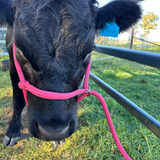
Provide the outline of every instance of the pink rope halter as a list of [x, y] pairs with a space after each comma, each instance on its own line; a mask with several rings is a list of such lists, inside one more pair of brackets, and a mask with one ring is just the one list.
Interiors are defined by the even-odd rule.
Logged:
[[23, 73], [19, 64], [16, 58], [15, 45], [13, 42], [13, 56], [15, 65], [20, 81], [18, 84], [19, 88], [22, 89], [25, 101], [28, 106], [27, 94], [27, 90], [28, 91], [40, 98], [56, 100], [62, 100], [71, 98], [76, 96], [79, 95], [77, 103], [79, 103], [82, 99], [91, 94], [98, 98], [100, 102], [103, 107], [108, 123], [113, 137], [116, 144], [121, 153], [126, 160], [131, 160], [131, 159], [127, 154], [123, 148], [116, 134], [107, 106], [104, 99], [103, 98], [100, 94], [94, 91], [90, 90], [89, 85], [88, 87], [90, 68], [91, 64], [91, 60], [86, 70], [84, 84], [83, 83], [83, 88], [69, 93], [60, 93], [45, 91], [39, 89], [29, 84], [29, 82], [25, 80]]

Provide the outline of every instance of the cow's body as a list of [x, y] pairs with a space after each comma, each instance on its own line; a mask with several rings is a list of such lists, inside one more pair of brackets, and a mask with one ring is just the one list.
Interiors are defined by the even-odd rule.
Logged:
[[[15, 67], [13, 59], [13, 41], [16, 46], [16, 55], [24, 74], [26, 80], [27, 80], [34, 86], [43, 90], [63, 93], [67, 93], [76, 90], [84, 74], [91, 56], [87, 56], [92, 50], [94, 46], [94, 39], [96, 31], [105, 27], [106, 22], [111, 22], [115, 20], [119, 26], [121, 31], [123, 31], [137, 22], [141, 15], [141, 11], [139, 6], [135, 2], [122, 0], [114, 1], [101, 8], [95, 6], [96, 0], [12, 0], [0, 0], [0, 25], [7, 25], [6, 45], [10, 56], [10, 72], [13, 90], [13, 103], [14, 113], [5, 137], [4, 142], [4, 146], [11, 146], [16, 143], [20, 134], [20, 129], [21, 123], [20, 116], [25, 104], [24, 98], [22, 92], [18, 87], [19, 79]], [[36, 97], [36, 96], [28, 92], [27, 94], [28, 102], [28, 129], [35, 137], [50, 141], [50, 140], [59, 141], [68, 137], [77, 129], [77, 97], [65, 100], [48, 100]]]

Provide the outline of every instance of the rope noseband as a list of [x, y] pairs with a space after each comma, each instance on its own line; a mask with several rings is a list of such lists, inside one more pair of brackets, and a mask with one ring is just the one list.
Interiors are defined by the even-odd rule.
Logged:
[[91, 60], [86, 70], [85, 77], [84, 81], [83, 88], [69, 93], [60, 93], [45, 91], [39, 89], [33, 86], [27, 81], [25, 79], [23, 73], [19, 64], [16, 58], [16, 48], [14, 42], [13, 45], [13, 56], [15, 65], [20, 81], [18, 84], [19, 88], [22, 89], [25, 101], [28, 106], [27, 94], [27, 90], [28, 91], [40, 98], [56, 100], [62, 100], [69, 99], [78, 95], [80, 95], [78, 98], [77, 103], [79, 103], [82, 99], [86, 97], [86, 96], [93, 95], [98, 98], [100, 102], [103, 107], [108, 123], [113, 137], [116, 144], [121, 153], [126, 160], [131, 160], [131, 159], [127, 154], [123, 148], [116, 134], [107, 106], [105, 101], [102, 96], [98, 93], [94, 91], [90, 90], [89, 85], [88, 87], [90, 68], [91, 64]]

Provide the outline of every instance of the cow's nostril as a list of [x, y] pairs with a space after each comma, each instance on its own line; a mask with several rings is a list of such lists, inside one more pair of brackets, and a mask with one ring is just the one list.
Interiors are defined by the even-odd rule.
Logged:
[[51, 128], [47, 127], [43, 128], [38, 124], [38, 127], [40, 132], [43, 139], [47, 141], [59, 141], [64, 140], [66, 136], [69, 129], [69, 125], [65, 128], [57, 132], [56, 132]]

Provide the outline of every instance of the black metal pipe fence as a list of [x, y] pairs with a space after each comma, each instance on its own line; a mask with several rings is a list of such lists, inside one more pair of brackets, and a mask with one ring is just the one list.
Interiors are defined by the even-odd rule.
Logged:
[[[140, 108], [117, 91], [103, 81], [92, 73], [90, 71], [90, 79], [92, 80], [106, 92], [112, 97], [127, 110], [137, 119], [145, 126], [150, 130], [158, 137], [160, 138], [160, 122], [158, 121]], [[98, 45], [95, 47], [97, 47], [96, 51], [106, 54], [121, 58], [126, 59], [140, 63], [148, 65], [153, 67], [160, 68], [160, 54], [156, 53], [140, 51], [127, 49], [117, 48], [113, 47], [103, 46]]]
[[121, 48], [105, 46], [100, 45], [96, 45], [97, 48], [96, 51], [109, 55], [110, 55], [121, 58], [136, 62], [147, 65], [158, 68], [160, 68], [160, 55], [159, 53], [151, 52], [142, 51], [138, 50], [134, 50]]

